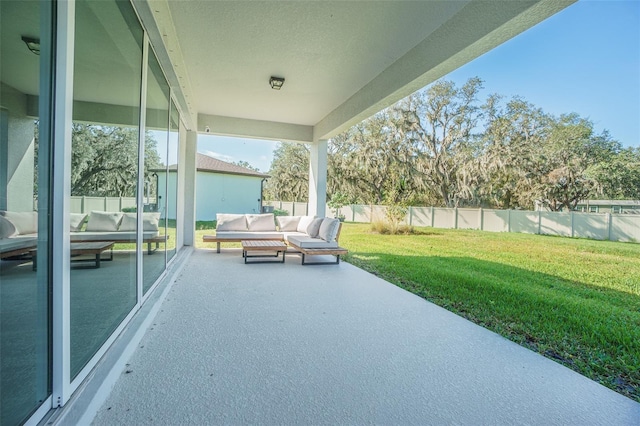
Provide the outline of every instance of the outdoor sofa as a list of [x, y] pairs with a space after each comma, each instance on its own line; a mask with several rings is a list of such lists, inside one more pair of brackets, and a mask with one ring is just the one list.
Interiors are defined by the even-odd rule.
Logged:
[[329, 254], [335, 256], [339, 264], [339, 256], [349, 251], [339, 246], [338, 241], [342, 223], [337, 219], [327, 218], [318, 218], [314, 216], [275, 216], [271, 213], [266, 214], [216, 214], [216, 234], [203, 236], [203, 242], [215, 242], [217, 246], [217, 253], [220, 253], [220, 244], [224, 242], [240, 242], [244, 240], [270, 240], [285, 241], [291, 247], [302, 254], [304, 265], [305, 255]]
[[[72, 213], [70, 217], [70, 240], [72, 243], [79, 242], [95, 242], [112, 241], [116, 243], [128, 243], [135, 242], [136, 236], [137, 213], [110, 212], [98, 211], [93, 211], [88, 215], [79, 213]], [[168, 236], [159, 234], [159, 225], [160, 213], [156, 212], [143, 212], [143, 242], [147, 244], [147, 250], [150, 255], [157, 250], [160, 243], [166, 242]], [[84, 224], [86, 219], [86, 226]]]
[[[83, 242], [104, 242], [127, 243], [134, 242], [136, 238], [136, 213], [92, 211], [89, 215], [74, 213], [70, 214], [70, 243]], [[37, 248], [37, 212], [26, 212], [0, 211], [0, 258], [19, 256], [27, 253]], [[152, 253], [159, 247], [159, 243], [166, 242], [167, 236], [158, 234], [159, 213], [145, 213], [143, 215], [143, 242], [147, 243], [148, 252]]]
[[0, 259], [22, 255], [28, 253], [37, 247], [37, 212], [22, 212], [0, 211]]

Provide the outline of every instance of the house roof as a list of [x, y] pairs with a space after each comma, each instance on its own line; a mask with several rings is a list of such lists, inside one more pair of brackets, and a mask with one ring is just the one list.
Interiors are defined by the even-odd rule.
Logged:
[[[268, 178], [270, 177], [270, 175], [255, 171], [245, 167], [223, 161], [197, 152], [196, 163], [196, 169], [203, 172], [227, 174]], [[176, 163], [168, 166], [169, 171], [175, 172], [177, 169]], [[154, 172], [164, 172], [164, 169], [153, 169]]]
[[[220, 160], [197, 152], [196, 163], [196, 167], [197, 171], [237, 175], [261, 177], [262, 178], [266, 178], [270, 177], [269, 175], [259, 172], [231, 163]], [[171, 170], [175, 170], [175, 165], [168, 166]]]

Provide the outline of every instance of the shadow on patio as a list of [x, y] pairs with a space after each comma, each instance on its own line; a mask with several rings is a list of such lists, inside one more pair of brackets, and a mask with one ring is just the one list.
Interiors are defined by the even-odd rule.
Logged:
[[288, 254], [286, 264], [243, 265], [239, 249], [224, 249], [220, 255], [208, 249], [193, 252], [111, 392], [94, 419], [94, 424], [421, 424], [639, 424], [640, 405], [568, 369], [349, 264], [322, 266], [301, 266], [299, 255]]

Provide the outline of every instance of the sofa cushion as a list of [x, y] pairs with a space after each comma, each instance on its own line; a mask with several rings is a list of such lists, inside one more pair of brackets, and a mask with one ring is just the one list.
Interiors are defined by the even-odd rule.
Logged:
[[[158, 231], [160, 214], [159, 212], [144, 212], [143, 215], [143, 231]], [[117, 231], [135, 231], [137, 224], [137, 213], [125, 213], [123, 216]]]
[[[71, 232], [70, 237], [71, 242], [88, 241], [112, 241], [117, 243], [120, 242], [135, 242], [136, 238], [136, 231], [113, 231], [109, 232], [103, 231], [82, 231], [80, 232]], [[143, 233], [143, 240], [153, 238], [158, 236], [158, 231], [148, 231]]]
[[301, 216], [276, 216], [276, 220], [278, 224], [279, 230], [285, 232], [292, 232], [297, 231], [297, 228], [300, 221]]
[[314, 238], [307, 236], [295, 236], [291, 235], [288, 239], [288, 242], [298, 247], [303, 248], [311, 249], [312, 248], [337, 248], [338, 244], [336, 241], [330, 242], [324, 240], [320, 238]]
[[263, 232], [241, 231], [216, 231], [216, 237], [220, 239], [243, 240], [278, 239], [283, 240], [282, 233], [274, 231], [270, 232]]
[[341, 222], [337, 219], [328, 218], [324, 218], [321, 225], [318, 233], [318, 237], [326, 241], [331, 242], [335, 241], [338, 231]]
[[113, 232], [118, 231], [118, 227], [123, 216], [123, 213], [119, 212], [91, 211], [88, 222], [86, 227], [86, 231], [98, 231]]
[[0, 213], [1, 215], [12, 224], [15, 229], [14, 235], [37, 234], [38, 224], [38, 219], [37, 212], [24, 212], [4, 211]]
[[306, 232], [310, 237], [314, 238], [318, 237], [318, 233], [321, 225], [323, 221], [323, 218], [315, 218], [310, 224], [307, 228]]
[[246, 216], [243, 214], [216, 214], [216, 221], [217, 219], [216, 230], [219, 231], [248, 231]]
[[5, 216], [0, 215], [0, 239], [3, 239], [8, 238], [15, 234], [16, 232], [15, 226], [8, 220], [3, 217]]
[[21, 250], [25, 249], [36, 248], [38, 241], [37, 236], [17, 236], [12, 238], [8, 238], [0, 240], [0, 253], [6, 253], [17, 250]]
[[87, 214], [81, 213], [71, 213], [70, 216], [70, 230], [71, 232], [75, 232], [80, 231], [84, 223], [87, 218]]
[[291, 236], [298, 237], [307, 237], [309, 236], [305, 233], [294, 231], [290, 231], [292, 232], [284, 231], [286, 232], [281, 232], [282, 235], [284, 240], [287, 241]]
[[274, 216], [271, 212], [266, 214], [247, 214], [246, 217], [248, 227], [248, 231], [256, 231], [260, 232], [271, 231], [276, 231]]
[[315, 216], [301, 216], [296, 231], [301, 232], [307, 233], [307, 229], [313, 220], [314, 220]]

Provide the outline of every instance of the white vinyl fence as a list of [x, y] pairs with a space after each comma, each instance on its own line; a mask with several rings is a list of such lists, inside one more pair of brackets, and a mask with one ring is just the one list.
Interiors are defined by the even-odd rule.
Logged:
[[[640, 215], [626, 214], [569, 212], [557, 212], [455, 208], [425, 207], [410, 207], [404, 222], [408, 225], [450, 229], [474, 229], [495, 232], [508, 232], [525, 233], [628, 242], [640, 242]], [[349, 205], [341, 208], [339, 213], [345, 216], [345, 221], [358, 222], [369, 222], [373, 220], [384, 219], [386, 206], [374, 205]], [[269, 201], [264, 204], [287, 211], [289, 215], [307, 215], [307, 203], [298, 203], [274, 201]], [[333, 216], [333, 210], [326, 206], [327, 216]]]
[[93, 210], [100, 211], [106, 211], [117, 212], [122, 211], [123, 208], [132, 207], [136, 207], [136, 199], [133, 197], [99, 197], [77, 196], [70, 196], [70, 213], [89, 213]]

